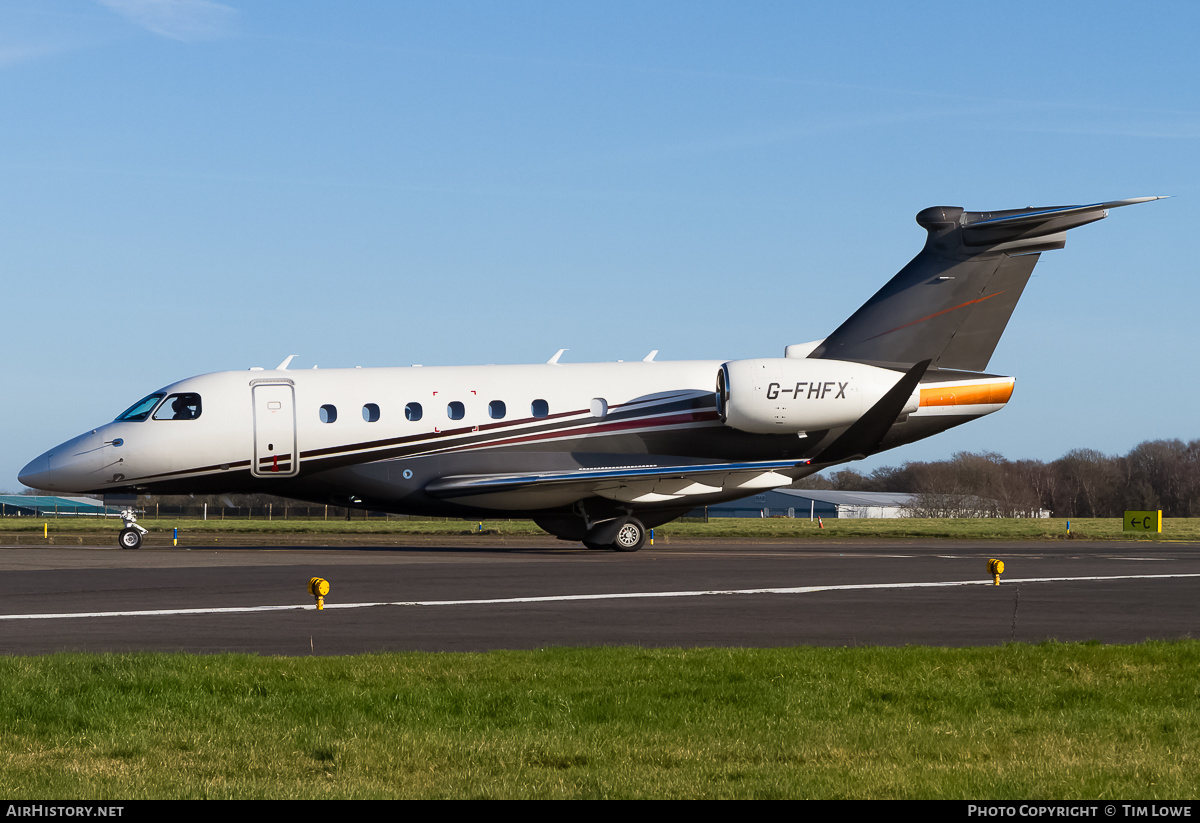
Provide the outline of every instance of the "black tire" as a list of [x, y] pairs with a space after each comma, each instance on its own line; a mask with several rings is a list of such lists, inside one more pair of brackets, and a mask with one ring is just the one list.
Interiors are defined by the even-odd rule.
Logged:
[[139, 549], [142, 541], [142, 535], [136, 529], [126, 528], [121, 531], [119, 537], [119, 544], [122, 549]]
[[614, 550], [620, 552], [635, 552], [642, 548], [646, 539], [646, 530], [642, 523], [636, 519], [630, 518], [619, 530], [616, 539], [610, 547]]

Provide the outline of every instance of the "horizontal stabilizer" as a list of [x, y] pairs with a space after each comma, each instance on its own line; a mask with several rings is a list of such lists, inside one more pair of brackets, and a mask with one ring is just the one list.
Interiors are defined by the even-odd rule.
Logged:
[[989, 212], [964, 212], [962, 231], [964, 245], [972, 246], [986, 246], [995, 250], [1001, 249], [1020, 253], [1022, 248], [1031, 246], [1034, 239], [1056, 236], [1066, 231], [1105, 218], [1109, 209], [1162, 199], [1156, 196], [1105, 202], [1095, 204]]
[[971, 214], [997, 215], [974, 221], [969, 225], [976, 226], [1002, 224], [1011, 226], [1036, 224], [1072, 215], [1106, 211], [1107, 209], [1164, 199], [1164, 196], [1150, 196], [1086, 205], [1067, 206], [1035, 209], [1014, 210], [1007, 212], [977, 213]]

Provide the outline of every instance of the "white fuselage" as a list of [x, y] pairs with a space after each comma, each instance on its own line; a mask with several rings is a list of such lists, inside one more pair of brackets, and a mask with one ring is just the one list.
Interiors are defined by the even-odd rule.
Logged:
[[263, 370], [212, 373], [183, 380], [160, 389], [162, 409], [172, 395], [195, 394], [201, 398], [200, 413], [193, 419], [172, 419], [161, 411], [138, 421], [113, 421], [56, 447], [29, 464], [21, 475], [41, 488], [59, 491], [98, 491], [132, 486], [150, 488], [161, 483], [230, 473], [258, 477], [264, 481], [282, 480], [323, 464], [370, 461], [402, 445], [404, 453], [429, 454], [463, 447], [480, 432], [494, 435], [489, 440], [503, 442], [537, 439], [545, 421], [594, 423], [637, 398], [652, 398], [668, 387], [671, 395], [711, 393], [720, 360], [661, 363], [544, 364], [505, 366]]
[[[24, 467], [19, 478], [30, 487], [57, 492], [130, 493], [266, 492], [312, 501], [403, 513], [474, 516], [493, 511], [527, 514], [549, 533], [594, 547], [637, 550], [648, 527], [667, 522], [698, 505], [743, 497], [833, 465], [913, 442], [1004, 407], [1013, 391], [1013, 378], [983, 374], [1041, 252], [1063, 247], [1067, 230], [1105, 218], [1109, 209], [1159, 198], [1137, 198], [1084, 205], [976, 212], [953, 206], [932, 206], [916, 215], [927, 236], [923, 250], [823, 340], [787, 347], [784, 357], [753, 360], [558, 364], [462, 367], [305, 370], [274, 369], [208, 374], [175, 383], [140, 400], [114, 421], [47, 451]], [[140, 539], [127, 528], [122, 546]]]
[[[533, 511], [565, 505], [580, 497], [577, 488], [509, 491], [457, 503], [431, 499], [424, 489], [447, 478], [514, 472], [621, 469], [644, 471], [666, 464], [702, 464], [719, 461], [789, 460], [798, 467], [854, 422], [897, 382], [897, 371], [841, 361], [786, 358], [749, 361], [686, 361], [494, 366], [268, 370], [211, 373], [167, 385], [118, 419], [46, 452], [27, 466], [21, 480], [40, 489], [81, 492], [262, 492], [397, 511], [443, 513], [481, 508]], [[1002, 407], [1012, 389], [1012, 378], [970, 377], [937, 384], [936, 392], [922, 384], [909, 398], [893, 444], [910, 441]], [[613, 499], [678, 500], [681, 496], [647, 492], [644, 478], [624, 493], [610, 488], [588, 492]], [[738, 488], [704, 483], [690, 485], [710, 498], [739, 496]], [[810, 471], [798, 469], [760, 475], [777, 486]], [[719, 372], [725, 384], [723, 400], [717, 391]]]

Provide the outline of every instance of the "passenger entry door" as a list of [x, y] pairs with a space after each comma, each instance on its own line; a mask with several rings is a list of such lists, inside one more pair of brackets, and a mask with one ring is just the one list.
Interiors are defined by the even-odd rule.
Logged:
[[254, 476], [279, 478], [295, 476], [298, 472], [298, 458], [296, 440], [296, 423], [293, 385], [291, 381], [257, 383], [252, 385], [252, 402], [254, 413], [254, 453], [250, 470]]

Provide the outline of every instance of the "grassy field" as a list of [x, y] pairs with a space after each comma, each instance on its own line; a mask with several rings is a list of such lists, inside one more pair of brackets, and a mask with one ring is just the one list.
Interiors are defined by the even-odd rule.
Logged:
[[[1139, 536], [1124, 534], [1119, 518], [1070, 520], [1070, 533], [1065, 519], [972, 519], [838, 519], [825, 521], [823, 528], [805, 519], [713, 518], [709, 523], [676, 521], [655, 530], [655, 546], [669, 546], [672, 542], [710, 539], [809, 540], [880, 538], [914, 540], [939, 539], [1031, 540], [1076, 539], [1101, 540], [1200, 540], [1200, 518], [1165, 518], [1162, 534]], [[402, 542], [409, 536], [448, 536], [453, 535], [491, 537], [546, 535], [530, 521], [522, 520], [330, 520], [179, 520], [163, 518], [139, 521], [150, 531], [149, 545], [169, 543], [177, 527], [184, 542], [218, 542], [227, 537], [243, 541], [258, 535], [276, 542], [307, 542], [337, 536], [341, 541], [361, 537], [372, 542]], [[50, 544], [78, 544], [90, 535], [105, 541], [114, 540], [121, 523], [117, 519], [67, 518], [51, 519], [0, 518], [0, 541], [27, 545], [43, 541], [43, 524], [47, 524]]]
[[629, 648], [574, 649], [478, 654], [394, 654], [336, 658], [154, 655], [0, 658], [0, 710], [5, 718], [5, 745], [0, 756], [0, 785], [8, 799], [251, 798], [907, 798], [1174, 799], [1195, 797], [1200, 778], [1200, 641], [1130, 645], [1062, 644], [965, 649], [902, 648], [653, 650]]
[[[308, 658], [139, 654], [0, 657], [0, 714], [5, 720], [5, 745], [0, 751], [0, 786], [9, 799], [251, 798], [705, 798], [1188, 799], [1200, 784], [1200, 640], [1123, 646], [1092, 644], [1009, 645], [995, 648], [569, 649], [478, 654], [403, 654]], [[805, 520], [770, 519], [675, 523], [656, 531], [656, 548], [708, 539], [795, 540], [859, 539], [1067, 539], [1063, 520], [840, 520], [819, 529]], [[146, 521], [155, 545], [168, 544], [177, 526], [184, 542], [396, 542], [474, 539], [478, 523], [459, 521]], [[43, 545], [114, 539], [119, 524], [69, 519], [36, 521], [0, 520], [0, 542]], [[1072, 538], [1125, 539], [1116, 520], [1072, 521]], [[542, 533], [528, 521], [484, 521], [483, 538], [521, 538]], [[1167, 520], [1161, 539], [1200, 540], [1200, 521]]]

